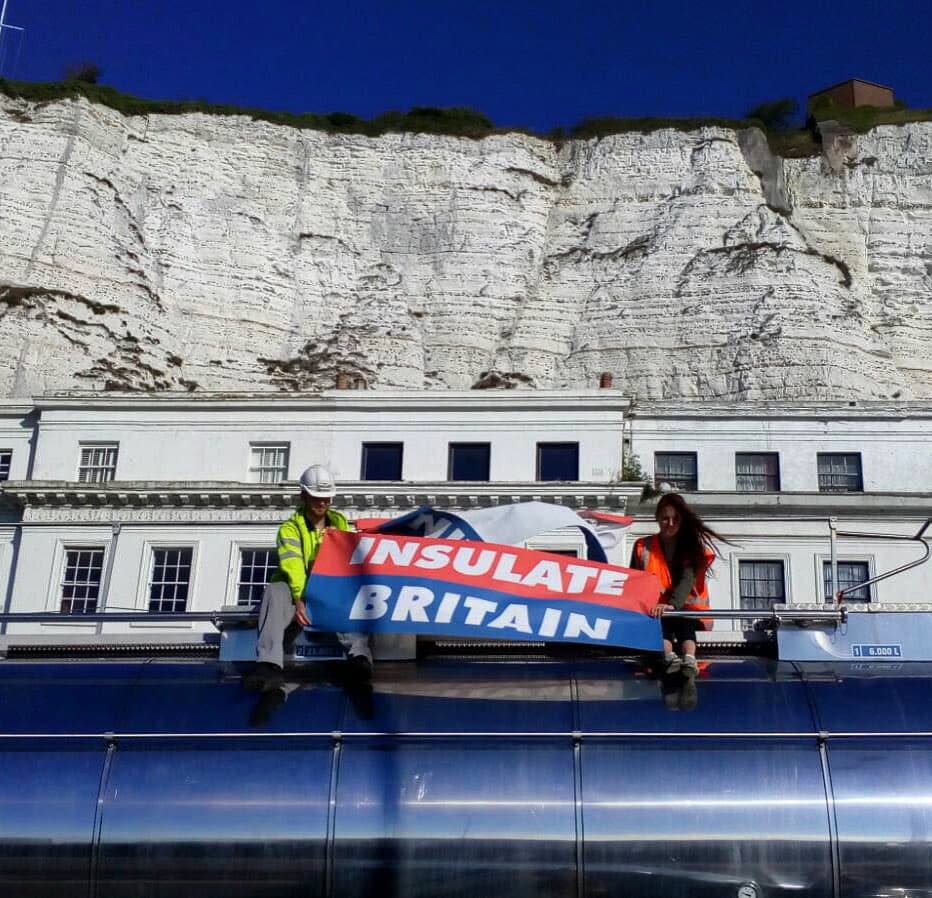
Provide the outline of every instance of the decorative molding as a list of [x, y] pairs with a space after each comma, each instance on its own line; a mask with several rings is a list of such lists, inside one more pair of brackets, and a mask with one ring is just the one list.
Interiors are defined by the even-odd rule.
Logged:
[[[0, 486], [0, 496], [6, 504], [22, 510], [24, 520], [185, 520], [189, 519], [244, 520], [280, 519], [284, 510], [298, 506], [300, 495], [289, 487], [272, 488], [268, 486], [218, 483], [138, 483], [123, 481], [113, 484], [94, 484], [94, 492], [89, 492], [84, 484], [55, 482], [19, 481]], [[641, 487], [637, 484], [619, 484], [616, 492], [607, 491], [605, 483], [560, 483], [545, 491], [546, 484], [484, 483], [441, 483], [421, 484], [380, 484], [381, 489], [373, 492], [371, 483], [346, 484], [336, 499], [335, 506], [350, 513], [380, 511], [397, 514], [426, 504], [456, 509], [474, 509], [530, 501], [542, 501], [574, 508], [624, 510], [629, 502], [637, 502]], [[207, 515], [208, 511], [218, 512], [219, 516]]]

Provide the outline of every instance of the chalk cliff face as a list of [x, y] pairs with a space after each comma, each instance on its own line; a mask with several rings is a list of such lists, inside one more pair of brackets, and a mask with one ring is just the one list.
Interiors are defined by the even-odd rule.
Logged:
[[594, 386], [601, 371], [613, 372], [616, 387], [645, 398], [932, 398], [932, 124], [882, 127], [864, 136], [827, 135], [821, 158], [785, 161], [771, 157], [760, 132], [706, 128], [688, 133], [666, 130], [555, 146], [515, 133], [477, 141], [424, 135], [334, 136], [234, 118], [195, 115], [128, 118], [83, 100], [38, 105], [3, 98], [0, 106], [0, 394], [17, 397], [60, 388], [270, 390], [330, 388], [340, 373], [375, 387]]

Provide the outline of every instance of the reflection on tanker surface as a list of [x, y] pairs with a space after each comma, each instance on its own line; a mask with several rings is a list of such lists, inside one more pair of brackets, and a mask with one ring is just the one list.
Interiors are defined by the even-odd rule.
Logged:
[[10, 896], [276, 896], [723, 896], [932, 895], [932, 664], [798, 664], [761, 660], [713, 659], [699, 677], [697, 707], [687, 713], [669, 710], [661, 682], [632, 660], [479, 660], [439, 658], [378, 665], [372, 693], [363, 700], [330, 676], [325, 665], [312, 666], [286, 687], [287, 699], [256, 721], [256, 696], [243, 690], [238, 668], [213, 661], [7, 661], [0, 663], [0, 801], [0, 883]]

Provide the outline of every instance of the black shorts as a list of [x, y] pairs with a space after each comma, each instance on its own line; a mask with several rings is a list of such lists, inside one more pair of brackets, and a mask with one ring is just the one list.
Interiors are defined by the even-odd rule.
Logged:
[[688, 640], [695, 641], [697, 631], [699, 624], [698, 620], [691, 618], [662, 618], [662, 630], [663, 638], [673, 643], [681, 643]]

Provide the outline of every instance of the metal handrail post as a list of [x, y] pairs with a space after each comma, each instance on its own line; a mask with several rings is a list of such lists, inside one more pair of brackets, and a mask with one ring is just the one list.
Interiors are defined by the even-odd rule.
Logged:
[[840, 601], [840, 596], [837, 591], [838, 583], [838, 562], [837, 541], [838, 537], [837, 518], [833, 516], [829, 518], [830, 542], [830, 592], [831, 602], [837, 605]]

